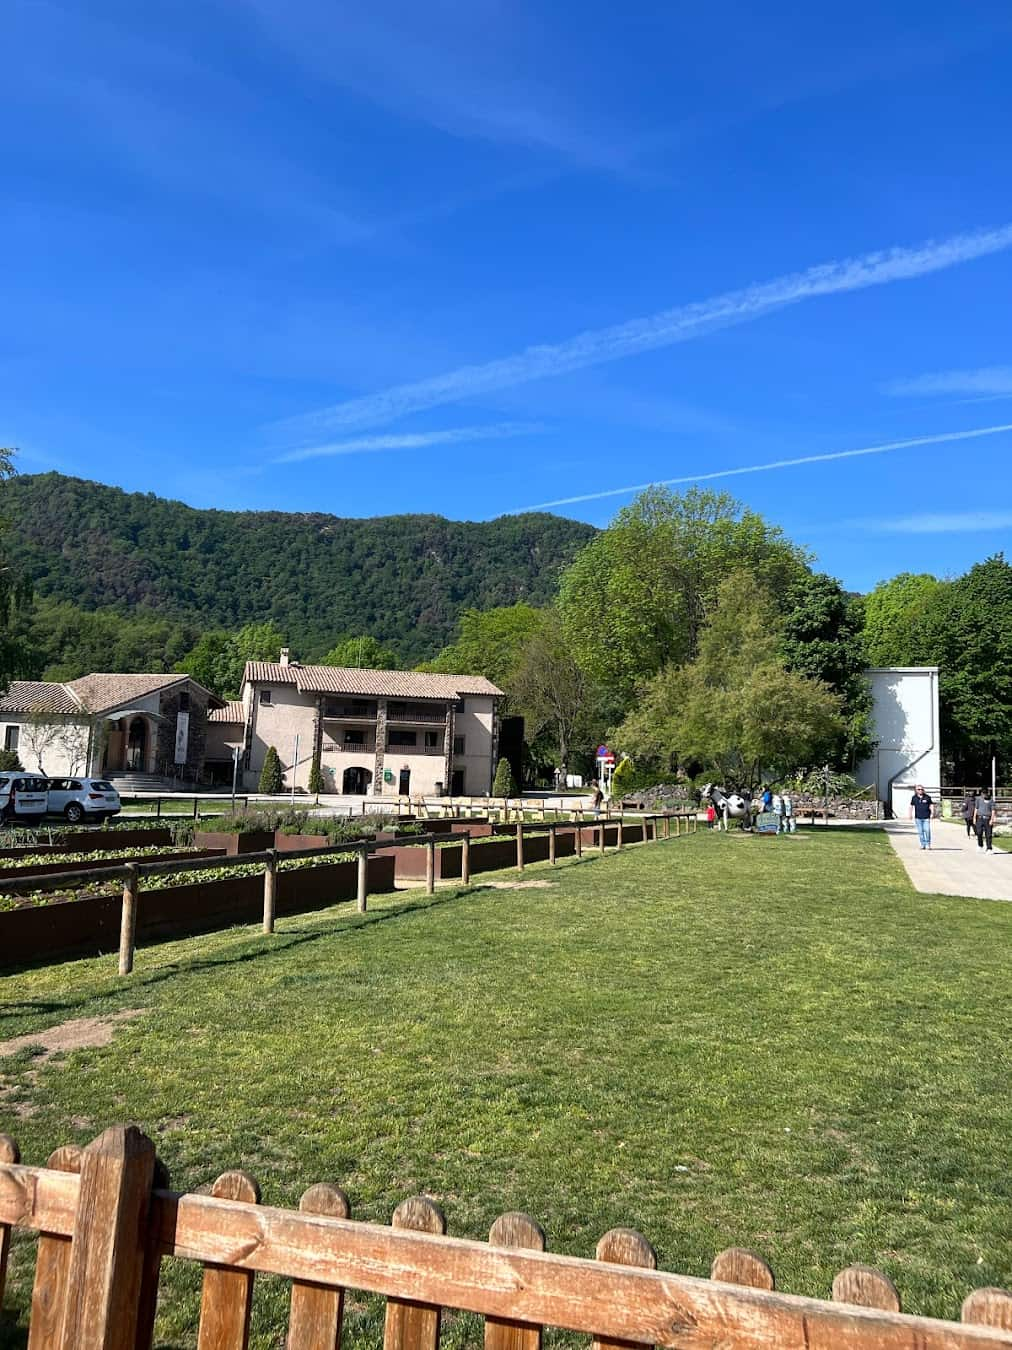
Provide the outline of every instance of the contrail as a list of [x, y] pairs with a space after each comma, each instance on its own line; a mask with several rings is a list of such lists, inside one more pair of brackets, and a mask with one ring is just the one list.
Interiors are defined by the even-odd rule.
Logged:
[[811, 455], [672, 478], [561, 498], [513, 510], [510, 515], [637, 493], [653, 486], [669, 486], [682, 485], [815, 463], [827, 462], [877, 454], [913, 447], [974, 439], [1012, 431], [1012, 423], [908, 439], [868, 447]]
[[682, 342], [823, 295], [853, 291], [918, 277], [1012, 247], [1012, 224], [906, 248], [899, 247], [823, 264], [767, 282], [606, 328], [586, 331], [558, 344], [533, 346], [511, 357], [461, 367], [440, 376], [396, 386], [275, 424], [276, 428], [307, 435], [325, 428], [347, 430], [385, 423], [408, 414]]
[[539, 432], [544, 429], [541, 424], [508, 422], [503, 423], [469, 426], [420, 433], [386, 434], [357, 438], [290, 451], [274, 459], [272, 463], [284, 463], [302, 461], [314, 458], [393, 450], [419, 449], [442, 445], [515, 437]]

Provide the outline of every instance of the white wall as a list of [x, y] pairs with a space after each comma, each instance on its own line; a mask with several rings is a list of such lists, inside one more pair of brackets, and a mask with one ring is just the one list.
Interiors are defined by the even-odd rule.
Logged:
[[463, 769], [465, 776], [464, 795], [473, 796], [485, 795], [490, 792], [494, 770], [491, 760], [495, 700], [490, 697], [466, 697], [463, 709], [455, 715], [454, 736], [464, 736], [464, 754], [453, 756], [453, 769]]
[[260, 702], [261, 686], [257, 686], [254, 696], [254, 721], [249, 769], [245, 773], [245, 786], [253, 790], [257, 787], [268, 747], [273, 745], [277, 752], [285, 775], [284, 788], [289, 791], [293, 785], [293, 760], [296, 734], [299, 738], [299, 760], [294, 777], [294, 787], [308, 789], [308, 779], [314, 751], [315, 696], [302, 694], [291, 683], [268, 686], [271, 691], [271, 702], [268, 706]]
[[859, 784], [875, 783], [879, 800], [890, 801], [896, 815], [904, 819], [914, 787], [920, 782], [937, 801], [940, 786], [941, 770], [938, 675], [938, 667], [874, 668], [865, 672], [870, 683], [873, 697], [873, 738], [879, 743], [875, 755], [858, 767], [856, 774]]
[[0, 721], [0, 748], [6, 744], [6, 730], [8, 726], [19, 726], [19, 741], [16, 753], [25, 770], [58, 777], [87, 774], [87, 767], [85, 762], [89, 735], [88, 722], [59, 717], [45, 722], [23, 715], [7, 714], [5, 720]]

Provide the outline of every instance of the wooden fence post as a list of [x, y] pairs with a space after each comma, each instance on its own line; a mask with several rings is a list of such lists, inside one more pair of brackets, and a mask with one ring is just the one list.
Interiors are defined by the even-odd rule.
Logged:
[[461, 837], [461, 880], [463, 885], [470, 885], [471, 867], [470, 857], [471, 837], [469, 832], [465, 831]]
[[575, 856], [582, 859], [583, 844], [582, 833], [582, 820], [577, 822], [575, 830]]
[[194, 821], [199, 821], [199, 798], [195, 796], [193, 803], [193, 810], [192, 817]]
[[901, 1311], [901, 1299], [895, 1285], [885, 1274], [870, 1266], [854, 1264], [839, 1272], [832, 1282], [832, 1297], [834, 1301], [881, 1309], [897, 1313]]
[[78, 1200], [67, 1280], [67, 1298], [59, 1350], [135, 1350], [148, 1220], [155, 1167], [155, 1145], [134, 1126], [108, 1128], [82, 1152]]
[[[387, 1300], [384, 1336], [384, 1350], [437, 1350], [440, 1330], [440, 1310], [438, 1306], [394, 1298]], [[431, 1201], [423, 1197], [415, 1197], [400, 1203], [392, 1217], [392, 1227], [440, 1235], [446, 1234], [446, 1222], [441, 1210]]]
[[[0, 1306], [2, 1302], [5, 1288], [6, 1273], [11, 1239], [11, 1229], [6, 1225], [0, 1225]], [[13, 1138], [6, 1134], [0, 1134], [0, 1162], [7, 1164], [16, 1164], [21, 1160], [18, 1146]]]
[[[336, 1350], [340, 1343], [344, 1296], [344, 1290], [295, 1280], [292, 1286], [288, 1338], [285, 1350]], [[309, 1187], [302, 1197], [299, 1206], [300, 1212], [346, 1219], [350, 1217], [350, 1206], [346, 1195], [339, 1187], [325, 1182]]]
[[[254, 1279], [253, 1272], [207, 1265], [204, 1272], [197, 1346], [199, 1350], [245, 1350], [248, 1342]], [[260, 1202], [260, 1187], [248, 1173], [236, 1170], [221, 1174], [210, 1188], [212, 1197], [255, 1204]]]
[[156, 801], [156, 808], [155, 812], [156, 818], [160, 819], [161, 816], [162, 800], [160, 796]]
[[137, 906], [139, 883], [138, 866], [135, 862], [126, 864], [127, 872], [123, 888], [118, 973], [122, 976], [131, 973], [133, 969], [137, 914]]
[[426, 893], [430, 895], [435, 893], [435, 841], [431, 839], [426, 843]]
[[268, 851], [269, 855], [265, 864], [263, 900], [263, 930], [265, 934], [272, 934], [275, 930], [276, 899], [277, 891], [277, 852], [273, 848]]
[[1012, 1332], [1012, 1293], [1004, 1289], [993, 1287], [983, 1287], [972, 1291], [962, 1303], [961, 1316], [963, 1322], [994, 1327], [1005, 1332]]
[[756, 1253], [744, 1248], [728, 1248], [717, 1255], [712, 1262], [710, 1277], [721, 1282], [761, 1289], [772, 1292], [776, 1286], [773, 1271], [766, 1261]]
[[556, 854], [557, 849], [556, 826], [554, 822], [549, 825], [549, 862], [554, 865], [557, 861]]
[[[538, 1325], [487, 1316], [485, 1323], [484, 1350], [542, 1350], [543, 1328]], [[518, 1248], [542, 1251], [546, 1250], [546, 1238], [542, 1227], [523, 1213], [509, 1213], [501, 1216], [493, 1223], [489, 1235], [489, 1246], [508, 1248]]]
[[[650, 1243], [636, 1230], [616, 1227], [605, 1234], [597, 1245], [596, 1257], [599, 1261], [645, 1268], [655, 1270], [657, 1266], [657, 1255]], [[595, 1337], [592, 1342], [592, 1350], [631, 1350], [635, 1343], [609, 1340]], [[645, 1345], [641, 1350], [650, 1350]]]
[[623, 846], [623, 817], [620, 812], [617, 818], [617, 849], [621, 850]]
[[[71, 1239], [60, 1235], [41, 1233], [39, 1237], [32, 1297], [27, 1350], [40, 1350], [59, 1345], [68, 1291], [68, 1278], [71, 1253]], [[78, 1174], [81, 1169], [81, 1149], [76, 1145], [60, 1147], [48, 1158], [47, 1169]]]
[[602, 855], [605, 853], [606, 843], [605, 837], [606, 835], [606, 820], [598, 817], [599, 841], [599, 850]]
[[521, 820], [516, 823], [516, 840], [517, 870], [523, 872], [524, 866], [523, 821]]
[[358, 850], [357, 867], [357, 912], [364, 913], [367, 909], [368, 848], [363, 843]]

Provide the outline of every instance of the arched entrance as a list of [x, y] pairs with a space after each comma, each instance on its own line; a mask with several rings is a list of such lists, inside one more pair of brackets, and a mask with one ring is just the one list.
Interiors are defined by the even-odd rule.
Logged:
[[345, 770], [343, 776], [342, 790], [345, 795], [367, 795], [372, 779], [372, 772], [360, 766], [352, 766]]
[[127, 738], [126, 767], [129, 772], [145, 772], [147, 767], [148, 744], [149, 736], [147, 720], [140, 716], [135, 716], [130, 723]]

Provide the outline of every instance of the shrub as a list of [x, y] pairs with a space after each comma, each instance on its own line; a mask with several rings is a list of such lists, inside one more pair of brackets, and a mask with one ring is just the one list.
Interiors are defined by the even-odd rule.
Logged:
[[12, 750], [4, 749], [0, 749], [0, 771], [7, 772], [23, 771], [23, 766], [19, 760], [17, 754]]
[[318, 795], [324, 791], [324, 780], [321, 768], [319, 757], [315, 757], [311, 765], [308, 780], [308, 789], [311, 794]]
[[615, 768], [612, 779], [612, 798], [619, 800], [633, 790], [637, 780], [637, 776], [632, 759], [624, 757]]
[[496, 797], [507, 797], [514, 796], [517, 790], [511, 767], [508, 760], [501, 758], [498, 762], [492, 788], [492, 795]]
[[265, 756], [259, 782], [259, 792], [269, 794], [275, 794], [281, 791], [283, 786], [283, 775], [279, 757], [275, 747], [269, 746]]

